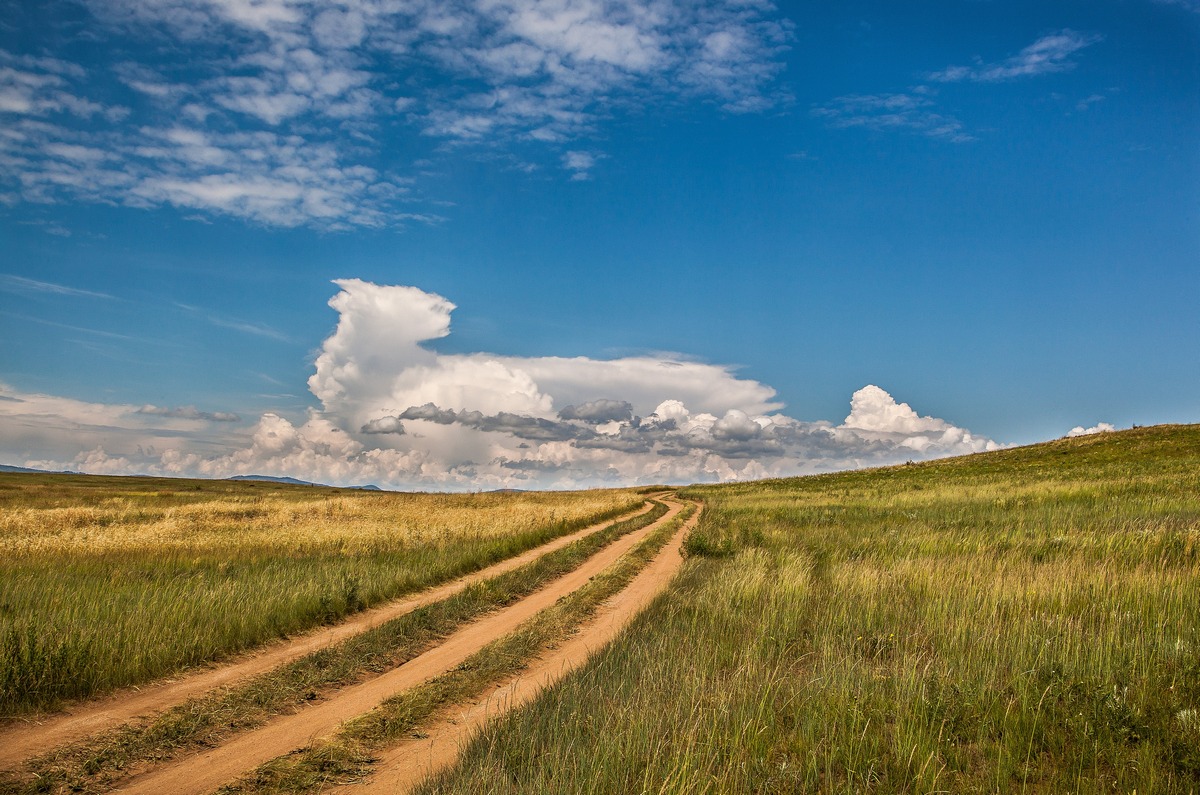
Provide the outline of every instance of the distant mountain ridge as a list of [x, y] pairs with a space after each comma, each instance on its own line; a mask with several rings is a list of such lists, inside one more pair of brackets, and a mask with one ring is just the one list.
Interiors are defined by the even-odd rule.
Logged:
[[259, 481], [294, 485], [315, 486], [323, 485], [290, 477], [282, 476], [273, 476], [254, 474], [248, 475], [237, 475], [226, 478], [227, 480], [236, 481]]
[[[223, 479], [233, 481], [243, 481], [266, 482], [291, 485], [332, 488], [343, 488], [359, 490], [380, 491], [385, 491], [375, 484], [370, 484], [341, 487], [333, 487], [328, 485], [301, 480], [296, 478], [252, 474], [250, 475], [238, 475]], [[82, 475], [87, 473], [67, 470], [48, 470], [10, 465], [0, 464], [0, 473], [49, 474], [74, 475]]]
[[[233, 481], [246, 481], [265, 482], [294, 485], [321, 487], [329, 488], [329, 485], [306, 481], [286, 476], [272, 476], [256, 474], [231, 476], [225, 479]], [[384, 491], [379, 486], [371, 484], [339, 487], [358, 490]]]
[[75, 475], [80, 473], [74, 471], [60, 470], [47, 470], [9, 465], [4, 465], [0, 464], [0, 472], [23, 473], [48, 474], [70, 474]]

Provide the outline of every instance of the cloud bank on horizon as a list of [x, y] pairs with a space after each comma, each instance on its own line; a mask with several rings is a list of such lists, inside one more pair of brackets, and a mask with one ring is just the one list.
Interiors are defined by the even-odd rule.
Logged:
[[339, 315], [336, 330], [323, 342], [308, 386], [318, 403], [301, 422], [268, 412], [246, 429], [233, 412], [181, 407], [100, 404], [0, 388], [1, 453], [20, 456], [24, 466], [95, 473], [217, 477], [257, 473], [344, 485], [374, 483], [390, 488], [465, 490], [511, 487], [554, 488], [725, 481], [813, 473], [998, 449], [1001, 445], [941, 419], [921, 415], [877, 386], [867, 385], [852, 395], [849, 413], [840, 424], [802, 421], [784, 414], [772, 387], [737, 375], [733, 368], [664, 355], [612, 359], [504, 356], [487, 353], [441, 354], [425, 344], [450, 335], [453, 302], [415, 287], [381, 285], [345, 278], [329, 304]]

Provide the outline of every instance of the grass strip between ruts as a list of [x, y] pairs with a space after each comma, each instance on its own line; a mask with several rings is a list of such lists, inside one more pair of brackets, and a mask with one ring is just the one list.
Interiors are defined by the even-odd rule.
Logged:
[[321, 787], [356, 781], [368, 773], [377, 751], [402, 738], [409, 736], [442, 707], [475, 697], [491, 686], [523, 670], [538, 653], [557, 645], [594, 614], [604, 601], [623, 589], [656, 555], [696, 509], [693, 502], [679, 516], [654, 531], [636, 547], [576, 591], [522, 624], [514, 631], [482, 648], [453, 670], [388, 699], [372, 711], [346, 723], [335, 737], [305, 750], [282, 756], [265, 764], [240, 781], [217, 790], [224, 795], [240, 794], [269, 795], [318, 791]]
[[110, 789], [135, 766], [139, 768], [172, 758], [180, 752], [215, 746], [233, 735], [257, 727], [301, 701], [312, 701], [372, 673], [383, 673], [420, 654], [448, 634], [481, 615], [514, 602], [581, 565], [588, 558], [617, 539], [659, 520], [668, 510], [667, 506], [656, 500], [649, 512], [615, 523], [511, 571], [466, 587], [463, 591], [229, 688], [222, 688], [172, 708], [148, 721], [127, 725], [30, 760], [17, 778], [0, 779], [0, 793], [98, 793]]

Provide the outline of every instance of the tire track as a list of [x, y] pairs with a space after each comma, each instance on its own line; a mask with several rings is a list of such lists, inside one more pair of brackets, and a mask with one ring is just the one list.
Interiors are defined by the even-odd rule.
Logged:
[[444, 639], [440, 644], [387, 673], [337, 692], [330, 699], [301, 708], [298, 712], [277, 718], [257, 729], [238, 736], [216, 748], [181, 759], [132, 778], [114, 791], [131, 795], [154, 795], [162, 792], [177, 795], [201, 795], [235, 779], [271, 759], [331, 735], [343, 721], [368, 711], [390, 696], [453, 668], [479, 649], [507, 633], [561, 597], [576, 590], [660, 526], [674, 518], [684, 506], [670, 499], [668, 512], [655, 523], [628, 534], [606, 546], [574, 570], [514, 604], [476, 620]]
[[428, 777], [448, 768], [456, 762], [464, 745], [488, 722], [528, 702], [587, 662], [591, 655], [608, 644], [664, 589], [684, 562], [680, 552], [683, 540], [699, 519], [699, 509], [676, 534], [662, 551], [621, 591], [608, 600], [595, 617], [581, 627], [577, 633], [558, 647], [545, 653], [520, 675], [496, 687], [485, 697], [472, 704], [456, 706], [444, 712], [436, 722], [421, 727], [425, 737], [405, 741], [382, 754], [372, 775], [365, 782], [321, 790], [330, 795], [395, 795], [409, 792]]
[[473, 584], [510, 571], [614, 523], [646, 513], [652, 508], [649, 498], [641, 508], [568, 534], [460, 578], [422, 591], [412, 596], [371, 608], [335, 626], [324, 627], [292, 639], [276, 642], [233, 661], [141, 687], [130, 688], [102, 698], [79, 703], [59, 713], [0, 729], [0, 770], [14, 769], [27, 760], [133, 719], [164, 711], [198, 694], [260, 674], [382, 624], [419, 608], [454, 595]]

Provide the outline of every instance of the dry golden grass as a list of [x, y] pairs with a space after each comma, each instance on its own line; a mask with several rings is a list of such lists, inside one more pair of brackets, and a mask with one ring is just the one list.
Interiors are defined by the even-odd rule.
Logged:
[[258, 483], [0, 474], [0, 717], [52, 705], [60, 698], [81, 697], [140, 682], [240, 651], [483, 567], [592, 522], [617, 515], [643, 502], [640, 495], [627, 489], [565, 493], [401, 494]]
[[418, 546], [468, 539], [496, 538], [516, 534], [550, 522], [572, 523], [631, 503], [633, 494], [616, 490], [561, 493], [447, 494], [338, 493], [300, 500], [294, 489], [265, 494], [247, 493], [176, 504], [174, 492], [137, 492], [104, 497], [84, 504], [12, 506], [0, 513], [0, 556], [182, 551], [215, 552], [255, 547], [301, 549], [336, 548], [351, 554], [381, 547]]

